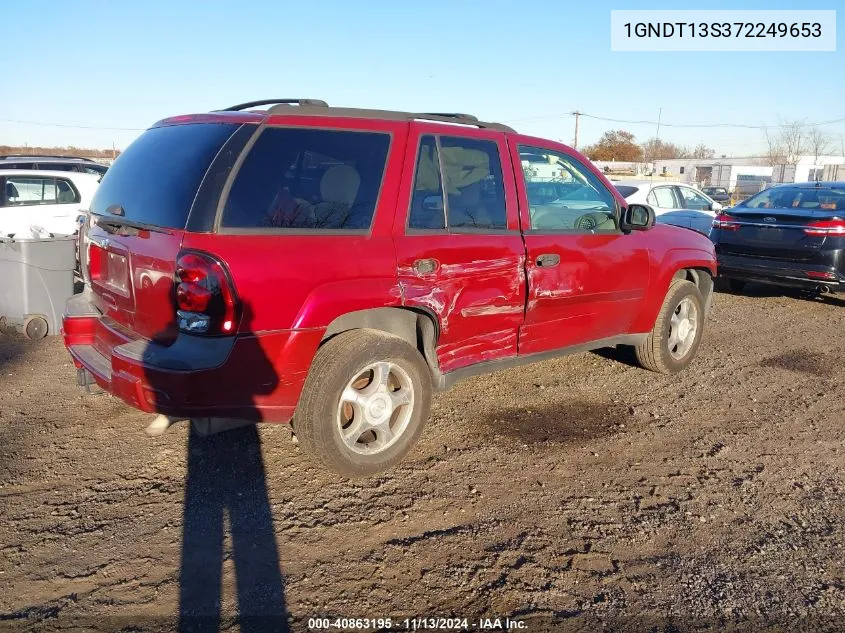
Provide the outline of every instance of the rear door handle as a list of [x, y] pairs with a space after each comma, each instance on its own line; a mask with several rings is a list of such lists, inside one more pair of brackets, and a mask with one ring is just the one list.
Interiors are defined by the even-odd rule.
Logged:
[[426, 259], [420, 259], [415, 261], [413, 267], [415, 271], [419, 274], [428, 274], [436, 271], [438, 267], [438, 262], [434, 259], [428, 258]]
[[553, 267], [558, 265], [560, 261], [560, 256], [557, 254], [540, 254], [536, 259], [536, 265], [539, 267]]

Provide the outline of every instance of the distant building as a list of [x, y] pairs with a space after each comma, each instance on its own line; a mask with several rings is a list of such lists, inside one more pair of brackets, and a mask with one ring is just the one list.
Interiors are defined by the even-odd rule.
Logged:
[[701, 186], [707, 185], [727, 187], [732, 190], [736, 188], [758, 190], [770, 184], [793, 182], [804, 182], [835, 178], [829, 174], [839, 174], [840, 178], [845, 176], [845, 156], [821, 156], [817, 159], [812, 156], [801, 156], [796, 165], [780, 165], [770, 166], [762, 164], [762, 160], [753, 161], [746, 158], [680, 159], [658, 160], [654, 162], [654, 176], [661, 176]]

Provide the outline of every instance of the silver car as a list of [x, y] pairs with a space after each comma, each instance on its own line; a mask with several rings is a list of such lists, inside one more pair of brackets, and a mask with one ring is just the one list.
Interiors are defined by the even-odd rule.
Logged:
[[644, 181], [626, 180], [613, 183], [625, 199], [631, 203], [643, 203], [654, 207], [657, 222], [690, 228], [706, 235], [709, 233], [715, 215], [722, 209], [722, 205], [709, 197], [699, 190], [681, 182], [669, 182], [662, 180]]

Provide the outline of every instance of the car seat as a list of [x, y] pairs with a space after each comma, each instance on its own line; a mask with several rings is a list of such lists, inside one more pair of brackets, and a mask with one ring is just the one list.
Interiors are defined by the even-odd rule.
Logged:
[[58, 191], [58, 198], [57, 202], [60, 204], [73, 203], [75, 200], [75, 196], [73, 191], [67, 183], [61, 181], [57, 183]]
[[481, 199], [482, 187], [481, 182], [476, 182], [459, 189], [457, 193], [449, 195], [449, 225], [459, 227], [477, 227], [481, 228], [490, 227], [492, 223], [492, 219], [486, 205]]
[[5, 185], [5, 197], [7, 201], [12, 201], [12, 198], [16, 200], [19, 196], [19, 192], [13, 183], [7, 182]]
[[359, 173], [354, 167], [347, 165], [334, 165], [325, 171], [321, 179], [319, 188], [322, 201], [314, 205], [312, 209], [314, 228], [363, 228], [354, 225], [350, 218], [361, 184], [361, 179]]

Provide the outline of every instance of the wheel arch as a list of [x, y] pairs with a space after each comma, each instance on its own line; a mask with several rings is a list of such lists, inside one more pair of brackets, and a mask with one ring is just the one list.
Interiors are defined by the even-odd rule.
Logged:
[[672, 279], [684, 279], [693, 282], [698, 288], [704, 301], [705, 315], [708, 314], [712, 304], [714, 289], [714, 280], [711, 269], [703, 267], [690, 267], [677, 270]]
[[686, 279], [696, 284], [700, 291], [705, 303], [705, 313], [709, 312], [709, 308], [713, 298], [713, 278], [716, 273], [715, 256], [710, 252], [699, 249], [675, 248], [664, 253], [662, 260], [655, 261], [655, 268], [643, 306], [633, 324], [632, 333], [642, 333], [651, 331], [673, 278]]
[[401, 338], [420, 352], [428, 365], [435, 385], [440, 383], [441, 377], [436, 352], [437, 343], [440, 333], [440, 326], [437, 317], [427, 309], [419, 307], [379, 307], [348, 312], [335, 318], [326, 329], [320, 341], [320, 346], [340, 334], [354, 329], [371, 329], [391, 334]]

